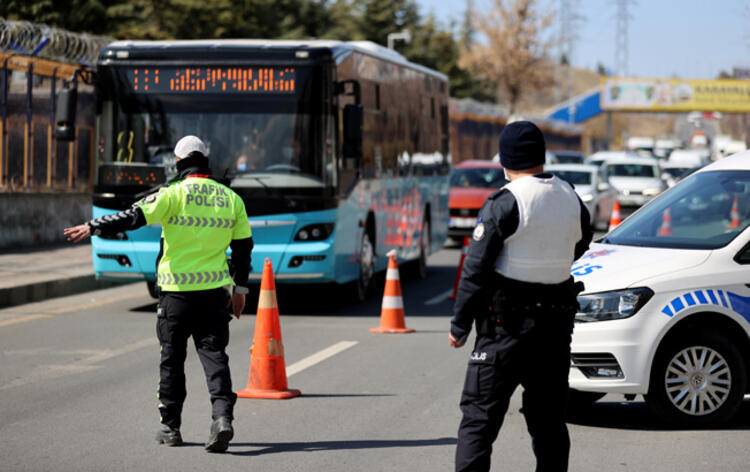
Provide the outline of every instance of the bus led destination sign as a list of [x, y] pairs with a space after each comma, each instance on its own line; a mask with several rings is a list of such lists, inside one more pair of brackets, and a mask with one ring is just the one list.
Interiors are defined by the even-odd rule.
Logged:
[[133, 91], [137, 93], [155, 94], [174, 93], [193, 93], [204, 94], [238, 93], [261, 94], [295, 94], [295, 68], [247, 67], [137, 67], [126, 70], [126, 77]]

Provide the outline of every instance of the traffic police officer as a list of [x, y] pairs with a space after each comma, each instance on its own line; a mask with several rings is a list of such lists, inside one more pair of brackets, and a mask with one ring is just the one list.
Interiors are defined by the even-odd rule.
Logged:
[[511, 183], [489, 197], [481, 209], [461, 275], [449, 337], [450, 345], [457, 348], [465, 343], [474, 320], [477, 328], [476, 344], [470, 358], [460, 404], [463, 416], [459, 427], [455, 471], [489, 471], [492, 445], [498, 434], [512, 394], [518, 385], [523, 385], [523, 410], [537, 461], [537, 471], [566, 471], [570, 445], [565, 419], [571, 337], [579, 290], [570, 275], [571, 263], [586, 251], [593, 235], [587, 210], [569, 184], [550, 174], [542, 173], [545, 160], [545, 145], [542, 133], [532, 122], [520, 121], [507, 125], [500, 136], [499, 155]]
[[[209, 452], [224, 452], [233, 436], [232, 419], [236, 395], [232, 389], [228, 358], [225, 352], [229, 337], [227, 306], [238, 318], [244, 309], [252, 246], [251, 231], [242, 199], [230, 189], [210, 175], [206, 145], [196, 136], [185, 136], [174, 146], [178, 175], [166, 186], [141, 200], [128, 210], [94, 219], [85, 224], [63, 230], [70, 241], [77, 242], [90, 235], [111, 234], [157, 223], [162, 225], [161, 247], [157, 265], [157, 282], [160, 288], [159, 305], [157, 316], [157, 336], [161, 345], [159, 404], [162, 425], [156, 437], [159, 443], [174, 447], [183, 444], [180, 432], [182, 406], [186, 396], [184, 366], [188, 337], [192, 337], [205, 372], [212, 405], [212, 422], [206, 448]], [[227, 247], [231, 247], [234, 275], [230, 274], [226, 254]], [[233, 292], [230, 298], [227, 288], [233, 287]]]

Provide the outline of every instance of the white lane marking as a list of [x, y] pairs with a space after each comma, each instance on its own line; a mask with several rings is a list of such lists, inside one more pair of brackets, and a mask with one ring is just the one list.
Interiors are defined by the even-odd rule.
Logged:
[[0, 386], [0, 391], [10, 388], [24, 385], [43, 380], [48, 380], [65, 376], [94, 370], [101, 367], [97, 363], [151, 346], [158, 345], [157, 338], [149, 338], [129, 344], [117, 349], [111, 349], [92, 351], [86, 351], [92, 354], [88, 357], [71, 362], [67, 364], [48, 364], [36, 366], [33, 370], [23, 377], [17, 378], [7, 383]]
[[450, 289], [445, 292], [438, 295], [424, 302], [425, 305], [434, 305], [440, 303], [445, 300], [452, 295], [454, 289]]
[[333, 345], [307, 357], [291, 365], [286, 368], [286, 375], [288, 377], [305, 369], [314, 365], [358, 344], [356, 341], [342, 341]]

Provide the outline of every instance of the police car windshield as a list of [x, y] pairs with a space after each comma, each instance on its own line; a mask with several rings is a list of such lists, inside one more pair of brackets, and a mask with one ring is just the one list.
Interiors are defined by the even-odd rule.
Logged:
[[744, 230], [750, 222], [750, 171], [740, 171], [723, 170], [695, 174], [687, 178], [655, 199], [616, 228], [604, 241], [606, 243], [637, 246], [688, 249], [715, 249], [725, 246]]
[[499, 188], [506, 184], [507, 180], [505, 179], [503, 169], [495, 168], [455, 168], [451, 171], [450, 180], [450, 186], [455, 187], [470, 187], [493, 188]]

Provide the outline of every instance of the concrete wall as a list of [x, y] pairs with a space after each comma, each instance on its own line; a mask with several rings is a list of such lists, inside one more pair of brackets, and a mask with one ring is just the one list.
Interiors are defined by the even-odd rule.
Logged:
[[92, 207], [91, 193], [38, 193], [0, 193], [0, 250], [47, 245], [64, 242], [63, 228], [82, 223], [91, 219]]

